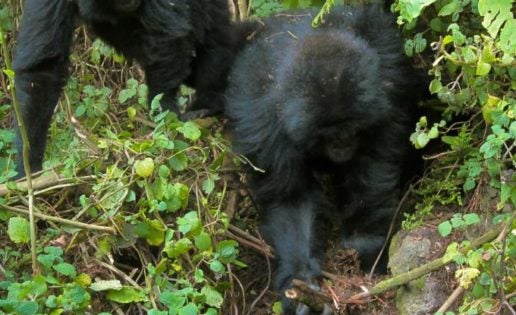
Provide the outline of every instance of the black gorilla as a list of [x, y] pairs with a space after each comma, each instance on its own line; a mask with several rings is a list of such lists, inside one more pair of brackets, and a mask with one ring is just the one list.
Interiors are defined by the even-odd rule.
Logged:
[[[206, 115], [222, 110], [222, 92], [226, 85], [226, 79], [232, 55], [229, 12], [226, 0], [26, 0], [13, 67], [16, 73], [17, 97], [21, 104], [30, 142], [30, 164], [32, 171], [40, 170], [44, 153], [46, 136], [53, 111], [68, 74], [68, 61], [73, 31], [78, 21], [84, 23], [97, 35], [130, 59], [136, 60], [144, 69], [151, 99], [159, 93], [164, 93], [161, 103], [164, 108], [177, 111], [175, 99], [179, 83], [186, 83], [197, 89], [197, 98], [191, 109], [194, 115]], [[20, 176], [24, 175], [21, 151], [21, 141], [18, 141], [19, 152], [18, 165]]]
[[[326, 17], [323, 25], [314, 29], [310, 24], [315, 15], [313, 11], [299, 11], [277, 15], [264, 21], [264, 27], [236, 59], [230, 75], [227, 97], [227, 113], [232, 125], [235, 151], [244, 155], [255, 165], [266, 172], [252, 174], [250, 185], [252, 193], [263, 213], [262, 232], [267, 241], [274, 247], [277, 259], [275, 286], [283, 293], [294, 277], [316, 285], [321, 273], [321, 261], [325, 241], [333, 229], [330, 222], [338, 222], [343, 246], [357, 249], [363, 269], [370, 268], [385, 239], [386, 232], [397, 204], [401, 178], [410, 148], [409, 141], [411, 113], [424, 86], [404, 56], [402, 42], [395, 25], [394, 17], [374, 7], [359, 9], [340, 7]], [[282, 296], [285, 314], [311, 314], [305, 306], [294, 304]]]

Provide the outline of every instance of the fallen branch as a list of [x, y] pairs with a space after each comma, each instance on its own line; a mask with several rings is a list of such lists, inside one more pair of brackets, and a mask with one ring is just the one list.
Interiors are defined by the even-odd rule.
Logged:
[[[37, 177], [32, 179], [32, 187], [36, 193], [36, 191], [55, 186], [69, 184], [79, 184], [83, 181], [93, 180], [96, 178], [93, 176], [88, 176], [73, 178], [62, 178], [56, 173], [53, 172], [48, 175]], [[16, 181], [17, 190], [23, 192], [27, 191], [27, 181]], [[3, 184], [0, 187], [0, 197], [4, 197], [11, 192], [7, 185]]]
[[[424, 275], [441, 268], [452, 261], [453, 257], [444, 256], [434, 260], [407, 272], [393, 277], [378, 283], [372, 288], [366, 292], [364, 292], [354, 295], [349, 299], [354, 300], [359, 300], [368, 298], [374, 295], [377, 295], [391, 289], [408, 283], [413, 280], [420, 278]], [[499, 225], [478, 238], [472, 241], [470, 245], [464, 247], [459, 250], [460, 253], [465, 254], [469, 251], [495, 239], [505, 228], [505, 225]]]

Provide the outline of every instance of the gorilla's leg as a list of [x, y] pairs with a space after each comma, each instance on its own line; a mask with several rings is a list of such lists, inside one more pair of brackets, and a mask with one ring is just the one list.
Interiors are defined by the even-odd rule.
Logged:
[[[17, 39], [17, 47], [13, 66], [15, 73], [15, 80], [17, 88], [17, 98], [21, 107], [23, 119], [30, 143], [29, 160], [32, 172], [41, 170], [47, 133], [52, 115], [63, 85], [66, 81], [68, 74], [68, 60], [74, 27], [74, 11], [70, 1], [66, 0], [26, 0], [24, 8], [24, 12], [20, 30]], [[25, 175], [22, 156], [22, 143], [19, 131], [17, 129], [18, 163], [18, 178]]]
[[[399, 199], [399, 188], [402, 169], [408, 144], [398, 143], [400, 139], [409, 139], [405, 129], [395, 124], [390, 126], [386, 123], [385, 130], [378, 132], [375, 140], [367, 141], [369, 148], [366, 154], [359, 155], [354, 160], [351, 167], [354, 171], [349, 174], [345, 188], [349, 199], [345, 210], [350, 216], [344, 220], [342, 245], [347, 248], [353, 248], [357, 250], [361, 264], [362, 270], [369, 270], [374, 262], [385, 241], [386, 235]], [[377, 271], [385, 271], [386, 263], [384, 258]], [[397, 146], [388, 145], [396, 141], [398, 142]]]

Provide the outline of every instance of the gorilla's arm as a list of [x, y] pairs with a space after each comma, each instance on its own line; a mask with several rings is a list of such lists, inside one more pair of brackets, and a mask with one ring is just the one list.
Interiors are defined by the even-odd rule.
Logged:
[[324, 200], [319, 191], [307, 190], [304, 194], [294, 198], [281, 198], [281, 192], [277, 192], [278, 200], [266, 206], [262, 209], [265, 220], [262, 224], [262, 233], [275, 250], [276, 262], [276, 271], [274, 279], [275, 287], [280, 291], [284, 314], [303, 314], [309, 310], [299, 309], [297, 303], [285, 297], [284, 293], [290, 286], [293, 279], [302, 280], [317, 288], [321, 275], [321, 259], [325, 240], [321, 237], [327, 234], [320, 231], [325, 227], [322, 223], [320, 214], [324, 206]]
[[[74, 7], [69, 0], [26, 0], [20, 29], [17, 39], [17, 47], [13, 67], [16, 74], [15, 79], [17, 90], [17, 98], [20, 103], [24, 122], [29, 136], [30, 148], [30, 165], [33, 172], [41, 169], [47, 132], [51, 117], [62, 88], [68, 76], [68, 60], [74, 27]], [[18, 154], [18, 164], [19, 176], [25, 176], [22, 161], [22, 154]], [[22, 152], [21, 138], [18, 131], [17, 140], [18, 152]]]

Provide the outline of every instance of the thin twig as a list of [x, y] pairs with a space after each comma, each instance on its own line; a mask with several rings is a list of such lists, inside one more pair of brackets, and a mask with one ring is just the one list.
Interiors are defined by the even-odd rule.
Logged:
[[[47, 215], [40, 213], [34, 212], [34, 216], [40, 219], [53, 222], [56, 222], [84, 229], [90, 230], [94, 230], [98, 231], [107, 232], [111, 234], [117, 234], [117, 230], [111, 227], [88, 224], [80, 222], [74, 221], [52, 216]], [[29, 215], [29, 211], [15, 207], [4, 205], [0, 205], [0, 209], [2, 209], [24, 215]]]
[[384, 243], [374, 263], [368, 276], [368, 280], [371, 281], [374, 272], [377, 265], [380, 260], [382, 255], [386, 248], [394, 228], [395, 223], [397, 220], [398, 215], [403, 205], [410, 194], [412, 190], [412, 186], [409, 186], [399, 203], [392, 218]]
[[110, 270], [114, 273], [123, 278], [126, 282], [130, 284], [134, 287], [139, 290], [143, 290], [143, 288], [130, 277], [126, 274], [114, 266], [109, 264], [102, 261], [98, 261], [99, 264], [105, 268]]
[[[28, 212], [29, 218], [30, 232], [31, 254], [33, 274], [35, 275], [39, 274], [40, 270], [36, 252], [36, 241], [37, 235], [34, 214], [34, 193], [32, 185], [32, 179], [31, 168], [29, 158], [30, 143], [23, 118], [20, 106], [17, 99], [14, 77], [8, 76], [10, 83], [10, 91], [14, 110], [18, 127], [18, 131], [21, 137], [22, 143], [22, 152], [18, 152], [18, 154], [22, 154], [23, 167], [26, 174], [27, 182], [27, 192], [29, 203]], [[6, 69], [10, 71], [12, 70], [10, 55], [6, 37], [4, 34], [3, 29], [0, 24], [0, 42], [2, 47], [4, 62]]]

